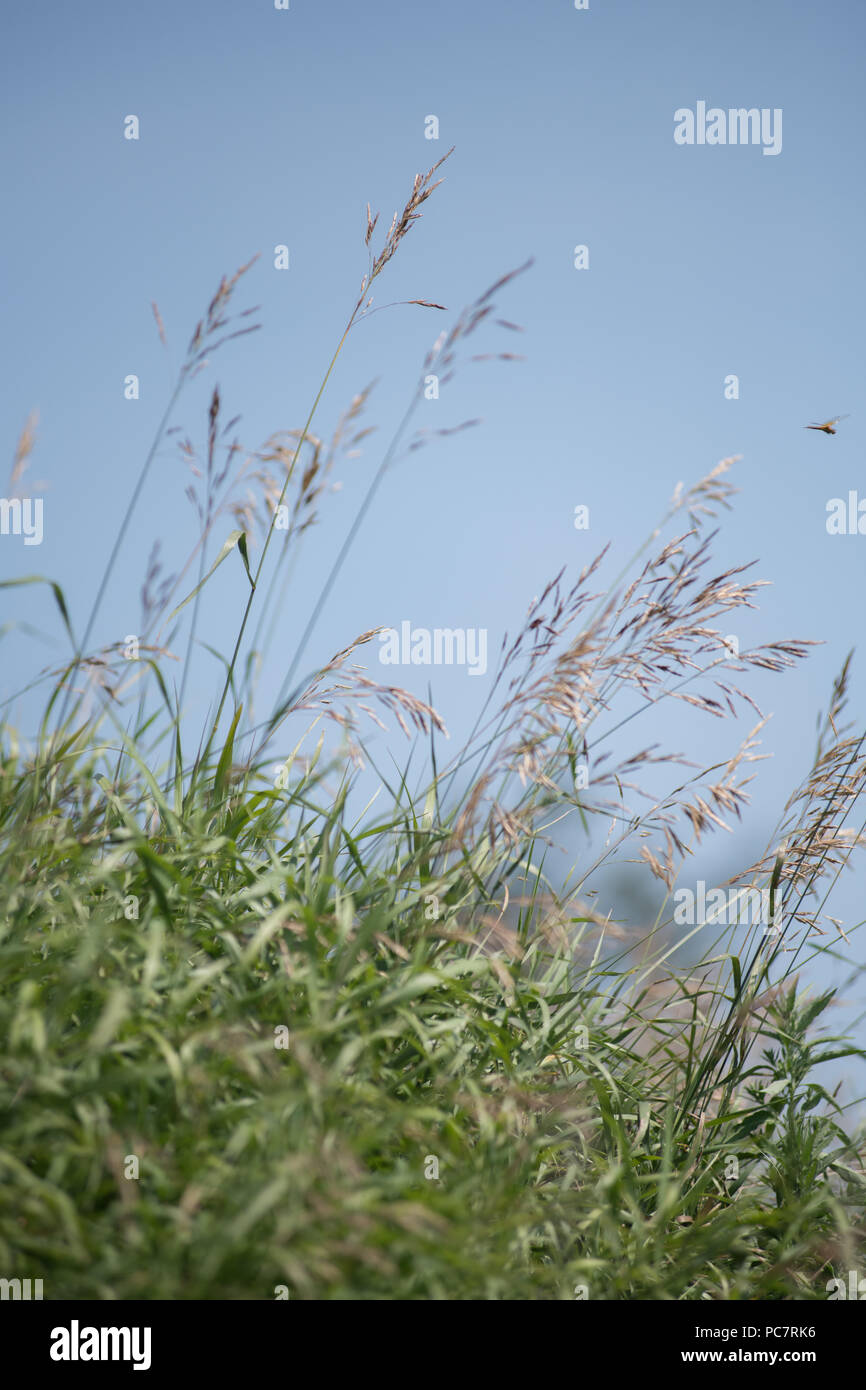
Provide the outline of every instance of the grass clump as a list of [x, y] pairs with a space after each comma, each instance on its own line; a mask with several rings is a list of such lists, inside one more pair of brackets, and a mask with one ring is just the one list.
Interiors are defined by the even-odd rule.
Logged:
[[[849, 663], [836, 682], [812, 767], [791, 799], [765, 853], [731, 883], [767, 894], [770, 921], [678, 923], [670, 898], [702, 839], [746, 806], [760, 723], [722, 765], [697, 770], [649, 745], [623, 751], [623, 730], [665, 698], [720, 718], [754, 702], [739, 682], [751, 669], [780, 671], [802, 658], [808, 644], [793, 639], [734, 654], [722, 634], [760, 587], [740, 569], [714, 573], [706, 520], [730, 504], [729, 459], [673, 502], [647, 546], [618, 577], [602, 582], [603, 554], [570, 585], [558, 574], [533, 603], [516, 638], [504, 641], [489, 697], [466, 744], [443, 765], [440, 715], [412, 692], [371, 680], [353, 658], [376, 634], [365, 632], [323, 668], [300, 676], [306, 643], [378, 487], [399, 454], [429, 442], [406, 413], [316, 604], [269, 716], [251, 718], [273, 617], [336, 460], [360, 443], [367, 390], [354, 399], [327, 445], [311, 429], [337, 355], [372, 306], [368, 293], [433, 190], [436, 167], [421, 177], [368, 268], [356, 306], [302, 429], [279, 434], [246, 458], [212, 389], [203, 458], [183, 439], [200, 533], [186, 567], [165, 579], [155, 550], [145, 580], [140, 641], [87, 647], [122, 543], [122, 529], [80, 641], [59, 584], [52, 587], [72, 649], [68, 661], [48, 676], [40, 727], [26, 738], [5, 721], [0, 738], [0, 1019], [7, 1048], [0, 1069], [0, 1266], [20, 1277], [43, 1278], [48, 1299], [819, 1299], [833, 1275], [863, 1264], [863, 1142], [822, 1080], [824, 1063], [864, 1055], [822, 1022], [834, 996], [809, 990], [807, 963], [848, 940], [826, 915], [826, 895], [863, 836], [850, 828], [866, 777], [863, 737], [843, 726]], [[238, 633], [192, 757], [183, 705], [208, 578], [237, 549], [246, 598]], [[225, 339], [252, 330], [231, 304], [245, 267], [221, 285], [197, 329], [126, 515], [127, 526], [183, 389]], [[645, 870], [664, 892], [657, 918], [637, 933], [595, 899], [597, 876], [638, 842]], [[456, 371], [466, 339], [482, 328], [516, 329], [493, 306], [506, 274], [441, 336], [422, 370]], [[426, 766], [392, 776], [378, 769], [359, 724], [362, 713], [396, 718]], [[574, 823], [586, 831], [582, 861], [566, 876], [552, 872], [555, 827]], [[373, 766], [389, 807], [351, 811], [361, 765]], [[164, 666], [189, 619], [179, 691]], [[207, 566], [213, 532], [228, 513], [239, 523]], [[274, 747], [293, 728], [295, 752], [274, 768]], [[288, 544], [267, 555], [280, 516]], [[33, 440], [30, 430], [15, 459], [18, 478]], [[600, 850], [593, 828], [611, 826]]]

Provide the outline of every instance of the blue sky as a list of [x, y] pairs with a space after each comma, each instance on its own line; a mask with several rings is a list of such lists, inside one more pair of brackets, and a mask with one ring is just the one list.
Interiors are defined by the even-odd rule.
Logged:
[[[6, 5], [3, 22], [4, 363], [0, 418], [9, 456], [30, 410], [40, 413], [31, 477], [45, 481], [43, 545], [0, 536], [3, 577], [41, 572], [62, 583], [80, 630], [187, 340], [221, 278], [260, 251], [237, 305], [261, 304], [262, 331], [223, 348], [182, 401], [173, 421], [200, 444], [209, 392], [219, 382], [225, 419], [239, 413], [245, 445], [301, 424], [359, 289], [367, 201], [387, 224], [412, 182], [454, 144], [443, 183], [376, 287], [376, 304], [421, 297], [448, 305], [449, 315], [407, 306], [374, 315], [351, 335], [314, 424], [326, 436], [355, 391], [379, 377], [366, 419], [378, 430], [338, 473], [343, 489], [326, 500], [322, 525], [307, 536], [264, 690], [277, 688], [312, 601], [415, 386], [423, 357], [443, 325], [501, 274], [534, 256], [534, 266], [497, 299], [501, 313], [525, 327], [520, 339], [488, 339], [479, 349], [521, 351], [525, 361], [467, 366], [416, 421], [433, 429], [481, 416], [482, 425], [403, 459], [379, 493], [308, 653], [312, 664], [372, 626], [486, 627], [492, 651], [560, 566], [572, 576], [609, 540], [620, 563], [645, 539], [678, 481], [692, 482], [729, 454], [740, 493], [715, 548], [720, 567], [757, 559], [756, 575], [774, 581], [738, 632], [743, 645], [796, 635], [824, 641], [798, 670], [749, 684], [771, 719], [751, 812], [717, 865], [756, 855], [813, 749], [816, 714], [847, 651], [862, 644], [865, 536], [827, 536], [826, 501], [866, 487], [863, 465], [864, 10], [857, 0], [827, 0], [820, 6], [734, 0], [721, 8], [688, 1], [572, 4], [442, 0], [434, 6], [293, 0], [285, 13], [263, 0], [154, 0], [143, 6]], [[184, 466], [171, 446], [161, 449], [94, 635], [99, 644], [136, 630], [143, 563], [157, 535], [170, 566], [185, 559], [195, 532]], [[677, 146], [673, 113], [697, 105], [782, 109], [782, 151], [772, 158], [754, 146]], [[4, 700], [65, 649], [46, 590], [4, 594], [0, 622], [27, 621], [52, 636], [53, 647], [14, 631], [0, 642], [0, 691]], [[653, 711], [637, 741], [667, 743], [708, 761], [730, 751], [748, 725], [694, 723], [675, 706]], [[434, 670], [434, 699], [456, 741], [469, 728], [488, 685], [458, 670]], [[232, 644], [244, 597], [239, 566], [224, 565], [200, 636], [223, 650]], [[191, 715], [204, 711], [218, 670], [203, 654], [188, 696]], [[848, 923], [858, 920], [860, 897], [851, 874], [836, 904]], [[837, 413], [851, 413], [834, 438], [802, 428]], [[399, 679], [423, 697], [430, 672], [406, 668]], [[853, 716], [864, 712], [862, 656], [856, 657]], [[150, 311], [158, 302], [170, 346], [163, 351]], [[273, 269], [273, 247], [290, 247], [290, 270]], [[140, 400], [123, 399], [126, 374], [140, 376]], [[574, 506], [590, 507], [590, 530], [573, 529]], [[140, 140], [122, 138], [127, 114], [140, 117]], [[589, 269], [574, 269], [575, 245], [589, 246]], [[36, 707], [23, 699], [12, 708], [25, 727]], [[739, 377], [739, 400], [725, 400], [724, 379]], [[425, 140], [425, 117], [439, 118], [439, 140]]]

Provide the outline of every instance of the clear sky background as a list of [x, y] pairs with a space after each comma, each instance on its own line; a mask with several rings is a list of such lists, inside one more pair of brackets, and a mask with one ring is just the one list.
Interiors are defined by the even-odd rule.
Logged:
[[[863, 721], [866, 685], [863, 620], [866, 536], [827, 536], [825, 503], [854, 489], [864, 496], [864, 81], [866, 10], [860, 2], [590, 0], [588, 12], [565, 0], [440, 0], [435, 4], [294, 0], [284, 13], [267, 0], [153, 0], [137, 5], [6, 2], [2, 17], [3, 355], [0, 419], [8, 457], [31, 409], [40, 413], [31, 477], [45, 482], [44, 543], [0, 536], [2, 576], [43, 573], [61, 582], [80, 630], [188, 338], [222, 277], [260, 251], [237, 305], [261, 304], [262, 331], [224, 347], [182, 401], [173, 421], [201, 445], [214, 381], [247, 446], [302, 424], [366, 270], [365, 203], [381, 212], [380, 230], [405, 200], [414, 177], [456, 145], [442, 184], [376, 287], [376, 303], [422, 297], [448, 305], [449, 315], [407, 306], [376, 314], [351, 335], [314, 425], [325, 436], [356, 390], [379, 377], [366, 420], [377, 427], [360, 457], [338, 468], [342, 489], [324, 501], [322, 525], [307, 536], [262, 693], [276, 691], [313, 599], [414, 389], [423, 357], [441, 328], [500, 275], [534, 256], [534, 267], [501, 293], [498, 308], [526, 332], [479, 342], [479, 349], [521, 351], [525, 361], [470, 365], [415, 422], [435, 428], [482, 416], [482, 425], [402, 460], [380, 492], [308, 653], [311, 666], [373, 626], [486, 627], [492, 652], [561, 565], [571, 577], [609, 540], [617, 567], [647, 536], [680, 479], [689, 484], [732, 453], [740, 495], [715, 548], [720, 568], [757, 559], [755, 574], [774, 582], [737, 634], [744, 646], [791, 636], [824, 641], [798, 670], [748, 684], [771, 719], [750, 811], [734, 839], [717, 840], [706, 875], [725, 874], [760, 852], [787, 795], [811, 763], [816, 718], [845, 654], [856, 645], [852, 715]], [[196, 532], [184, 465], [169, 444], [161, 450], [93, 638], [100, 645], [136, 630], [144, 561], [157, 535], [170, 568], [184, 561]], [[0, 696], [5, 700], [65, 649], [47, 590], [3, 591], [0, 623], [28, 621], [53, 643], [12, 630], [0, 641]], [[782, 152], [674, 144], [674, 111], [697, 105], [782, 109]], [[708, 763], [732, 750], [749, 725], [691, 720], [675, 704], [644, 715], [622, 751], [656, 740]], [[406, 668], [395, 675], [423, 697], [429, 681], [455, 743], [469, 729], [489, 683], [456, 670]], [[231, 648], [245, 595], [240, 567], [229, 561], [216, 580], [200, 636], [223, 650]], [[220, 669], [203, 653], [189, 695], [190, 716], [204, 712]], [[835, 907], [850, 925], [860, 920], [863, 879], [848, 875]], [[850, 412], [835, 438], [804, 430], [806, 423]], [[24, 698], [11, 708], [26, 729], [38, 706]], [[161, 309], [170, 350], [161, 347], [149, 304]], [[590, 531], [573, 529], [576, 504], [590, 506]], [[273, 269], [273, 248], [290, 246], [290, 270]], [[141, 377], [140, 400], [123, 399], [127, 374]], [[122, 138], [126, 115], [139, 116], [141, 139]], [[589, 246], [589, 270], [574, 269], [575, 245]], [[738, 375], [740, 399], [725, 400], [724, 380]], [[425, 117], [439, 118], [439, 141], [425, 140]]]

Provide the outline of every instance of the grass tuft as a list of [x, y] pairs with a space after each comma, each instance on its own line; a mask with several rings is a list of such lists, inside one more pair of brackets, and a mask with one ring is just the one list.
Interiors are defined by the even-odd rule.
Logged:
[[[185, 384], [226, 340], [254, 331], [231, 301], [251, 262], [223, 280], [195, 331], [161, 425], [143, 467], [79, 642], [59, 583], [49, 581], [71, 649], [61, 666], [30, 683], [43, 702], [34, 733], [0, 724], [0, 1029], [7, 1045], [0, 1069], [0, 1268], [44, 1281], [48, 1299], [823, 1299], [831, 1278], [863, 1266], [864, 1144], [822, 1068], [865, 1055], [825, 1023], [835, 996], [810, 989], [807, 968], [822, 952], [847, 957], [849, 934], [828, 912], [829, 892], [865, 838], [856, 821], [866, 775], [865, 734], [844, 724], [851, 663], [836, 680], [811, 770], [789, 800], [767, 849], [729, 885], [767, 898], [771, 920], [735, 925], [711, 913], [684, 931], [674, 903], [695, 849], [747, 807], [763, 717], [747, 687], [752, 671], [784, 672], [805, 657], [810, 643], [791, 638], [739, 653], [723, 637], [736, 613], [754, 607], [761, 581], [713, 566], [711, 521], [733, 501], [729, 459], [673, 500], [644, 548], [610, 580], [604, 552], [572, 582], [556, 574], [502, 647], [488, 698], [465, 745], [441, 762], [442, 719], [429, 700], [371, 679], [353, 658], [377, 633], [365, 631], [323, 667], [302, 674], [306, 644], [387, 470], [432, 436], [408, 433], [419, 392], [390, 444], [297, 646], [283, 689], [266, 715], [254, 714], [275, 617], [338, 460], [358, 454], [371, 387], [354, 396], [329, 443], [311, 431], [336, 358], [370, 309], [369, 293], [437, 185], [438, 164], [415, 182], [378, 252], [371, 248], [378, 218], [367, 207], [363, 288], [303, 424], [245, 452], [212, 389], [202, 452], [182, 438], [198, 532], [189, 559], [165, 577], [156, 544], [144, 579], [140, 644], [89, 645], [124, 536]], [[204, 728], [191, 735], [184, 707], [210, 575], [228, 560], [246, 607]], [[719, 766], [698, 767], [648, 741], [627, 747], [634, 720], [672, 699], [716, 720], [749, 713], [759, 722]], [[597, 900], [597, 875], [634, 855], [662, 896], [657, 918], [639, 931]], [[517, 330], [494, 306], [512, 271], [461, 314], [422, 364], [447, 375], [468, 365], [463, 347], [476, 331]], [[413, 743], [402, 772], [379, 770], [362, 728], [391, 717]], [[552, 853], [564, 825], [583, 828], [581, 858], [568, 874], [553, 873]], [[359, 816], [350, 812], [362, 764], [377, 772], [380, 796]], [[34, 448], [31, 422], [15, 454], [15, 482]], [[292, 754], [274, 769], [275, 746], [291, 729]], [[286, 544], [270, 547], [281, 514]]]

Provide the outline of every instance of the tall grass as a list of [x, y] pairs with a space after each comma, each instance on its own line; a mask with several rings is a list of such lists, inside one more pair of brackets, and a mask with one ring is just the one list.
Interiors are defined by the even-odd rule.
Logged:
[[[89, 646], [124, 537], [183, 390], [227, 338], [253, 330], [232, 303], [249, 265], [223, 281], [195, 332], [79, 640], [60, 584], [50, 581], [72, 650], [60, 670], [31, 684], [44, 692], [42, 718], [31, 736], [3, 724], [0, 752], [0, 1012], [6, 1045], [0, 1073], [0, 1272], [43, 1279], [46, 1297], [82, 1299], [661, 1299], [826, 1298], [827, 1280], [863, 1265], [863, 1141], [823, 1082], [823, 1063], [865, 1055], [823, 1024], [833, 993], [810, 990], [807, 968], [822, 952], [850, 960], [849, 938], [827, 913], [829, 891], [864, 836], [855, 823], [866, 774], [865, 736], [843, 726], [850, 667], [836, 680], [812, 767], [789, 801], [766, 851], [731, 884], [769, 892], [772, 924], [675, 926], [672, 898], [698, 845], [747, 804], [761, 721], [721, 765], [695, 771], [648, 743], [623, 751], [633, 721], [671, 699], [721, 719], [749, 706], [748, 673], [793, 666], [809, 644], [791, 639], [735, 655], [722, 635], [760, 587], [741, 570], [714, 571], [708, 522], [731, 503], [730, 459], [673, 501], [645, 547], [609, 580], [603, 554], [571, 583], [556, 575], [502, 648], [489, 696], [464, 747], [443, 762], [440, 714], [413, 693], [369, 678], [354, 658], [376, 631], [361, 634], [323, 668], [302, 674], [306, 645], [387, 470], [430, 437], [410, 430], [426, 371], [465, 368], [465, 343], [477, 332], [517, 330], [494, 306], [513, 276], [505, 275], [442, 334], [306, 625], [282, 689], [265, 719], [252, 716], [273, 618], [338, 460], [362, 442], [369, 388], [351, 401], [329, 444], [312, 431], [335, 360], [371, 308], [369, 294], [433, 191], [437, 166], [419, 177], [377, 254], [369, 207], [363, 287], [302, 426], [245, 455], [212, 389], [203, 455], [183, 439], [199, 533], [185, 566], [166, 577], [154, 549], [144, 584], [140, 650]], [[208, 715], [192, 750], [184, 706], [210, 574], [233, 553], [245, 608]], [[665, 893], [658, 919], [638, 933], [594, 904], [594, 875], [635, 850]], [[402, 775], [377, 768], [359, 720], [394, 718], [413, 741]], [[583, 858], [564, 876], [552, 872], [550, 848], [564, 823], [585, 828]], [[375, 768], [383, 798], [358, 817], [349, 810], [362, 763]], [[186, 623], [179, 685], [163, 668]], [[16, 482], [33, 444], [31, 429], [16, 453]], [[281, 547], [271, 546], [279, 514], [288, 519]], [[290, 729], [294, 753], [273, 768]]]

